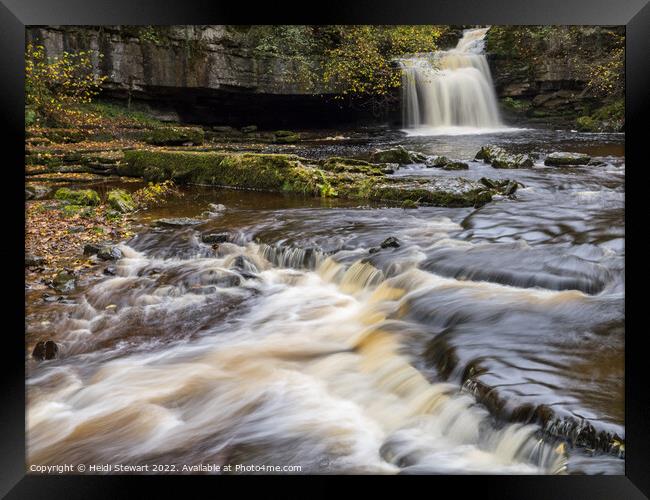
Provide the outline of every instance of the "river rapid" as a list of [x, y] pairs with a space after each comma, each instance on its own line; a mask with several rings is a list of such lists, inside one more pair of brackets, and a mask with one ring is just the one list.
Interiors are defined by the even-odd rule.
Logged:
[[[84, 463], [301, 466], [301, 473], [572, 474], [624, 473], [623, 452], [597, 448], [599, 432], [624, 440], [624, 135], [517, 130], [491, 135], [422, 136], [386, 131], [364, 140], [325, 140], [283, 149], [307, 156], [354, 155], [399, 143], [412, 150], [468, 161], [470, 169], [459, 173], [410, 164], [393, 175], [510, 178], [522, 183], [514, 199], [497, 199], [480, 208], [421, 207], [413, 211], [384, 205], [188, 186], [183, 197], [140, 215], [141, 232], [120, 246], [124, 257], [113, 264], [114, 277], [103, 274], [104, 263], [62, 301], [51, 302], [27, 293], [27, 349], [45, 337], [60, 344], [60, 358], [42, 362], [27, 359], [27, 442], [29, 464]], [[472, 159], [484, 143], [539, 155], [532, 169], [498, 170]], [[545, 167], [544, 154], [564, 150], [588, 153], [601, 164], [577, 167]], [[197, 225], [161, 228], [151, 223], [161, 217], [196, 217]], [[205, 233], [228, 233], [228, 241], [214, 245], [201, 242]], [[553, 413], [554, 425], [519, 415]], [[400, 246], [379, 247], [391, 235]]]

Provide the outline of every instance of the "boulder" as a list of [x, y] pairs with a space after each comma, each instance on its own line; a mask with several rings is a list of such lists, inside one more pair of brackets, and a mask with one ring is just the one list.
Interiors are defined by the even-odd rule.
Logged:
[[554, 152], [547, 156], [544, 162], [545, 165], [552, 166], [587, 165], [592, 158], [588, 155], [580, 153], [566, 152]]
[[46, 341], [39, 341], [34, 348], [32, 353], [32, 357], [37, 360], [49, 360], [54, 359], [58, 356], [59, 348], [57, 344], [51, 340]]
[[116, 189], [109, 192], [107, 198], [109, 205], [115, 210], [121, 213], [125, 213], [133, 211], [136, 207], [132, 197], [129, 193], [122, 189]]
[[60, 271], [54, 278], [52, 282], [53, 288], [60, 292], [65, 293], [74, 290], [76, 284], [76, 280], [75, 276], [71, 273], [66, 271]]
[[103, 245], [94, 243], [89, 243], [84, 245], [83, 255], [94, 255], [98, 253], [101, 249]]
[[441, 168], [448, 164], [451, 161], [445, 156], [437, 156], [437, 157], [428, 163], [427, 166]]
[[78, 189], [60, 188], [55, 193], [55, 199], [65, 201], [73, 205], [83, 205], [92, 206], [100, 204], [100, 198], [97, 192], [91, 189]]
[[102, 247], [101, 247], [97, 253], [97, 257], [102, 260], [108, 261], [111, 260], [118, 260], [122, 257], [122, 253], [120, 249], [116, 246], [112, 245], [107, 245]]
[[392, 237], [392, 236], [387, 238], [380, 244], [381, 248], [397, 248], [401, 246], [399, 241], [396, 237]]
[[224, 232], [222, 233], [203, 233], [201, 236], [201, 241], [204, 243], [211, 244], [228, 242], [230, 238], [230, 234]]
[[373, 162], [384, 163], [388, 163], [407, 164], [414, 163], [411, 153], [402, 146], [398, 146], [394, 148], [383, 150], [377, 150], [371, 154], [371, 159]]
[[474, 160], [482, 160], [486, 163], [490, 164], [495, 168], [507, 169], [530, 168], [532, 167], [534, 163], [532, 158], [528, 155], [518, 154], [511, 154], [507, 152], [502, 148], [492, 145], [488, 145], [482, 147], [476, 155]]

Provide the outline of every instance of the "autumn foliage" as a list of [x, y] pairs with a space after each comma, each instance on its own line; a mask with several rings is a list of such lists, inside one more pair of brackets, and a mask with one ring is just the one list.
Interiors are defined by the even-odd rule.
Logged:
[[29, 43], [26, 48], [25, 61], [26, 117], [36, 125], [56, 127], [83, 127], [96, 124], [98, 116], [80, 108], [81, 105], [87, 104], [99, 93], [100, 87], [105, 78], [94, 73], [90, 51], [64, 52], [60, 57], [48, 58], [43, 46]]

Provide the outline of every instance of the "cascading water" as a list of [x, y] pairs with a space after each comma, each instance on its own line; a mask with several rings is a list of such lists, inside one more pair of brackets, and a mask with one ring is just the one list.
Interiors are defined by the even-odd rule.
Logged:
[[408, 129], [464, 127], [478, 129], [494, 129], [503, 128], [499, 115], [496, 97], [489, 68], [484, 53], [484, 38], [488, 28], [465, 30], [455, 49], [410, 57], [399, 61], [403, 74], [402, 79], [402, 102], [403, 124]]

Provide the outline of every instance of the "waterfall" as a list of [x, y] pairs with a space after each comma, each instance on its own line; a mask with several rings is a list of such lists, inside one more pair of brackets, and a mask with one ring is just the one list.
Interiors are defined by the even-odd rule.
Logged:
[[484, 53], [484, 38], [488, 28], [465, 30], [455, 49], [427, 54], [422, 54], [399, 60], [402, 71], [402, 113], [404, 126], [409, 129], [428, 128], [470, 127], [476, 129], [489, 129], [502, 128], [490, 71]]

